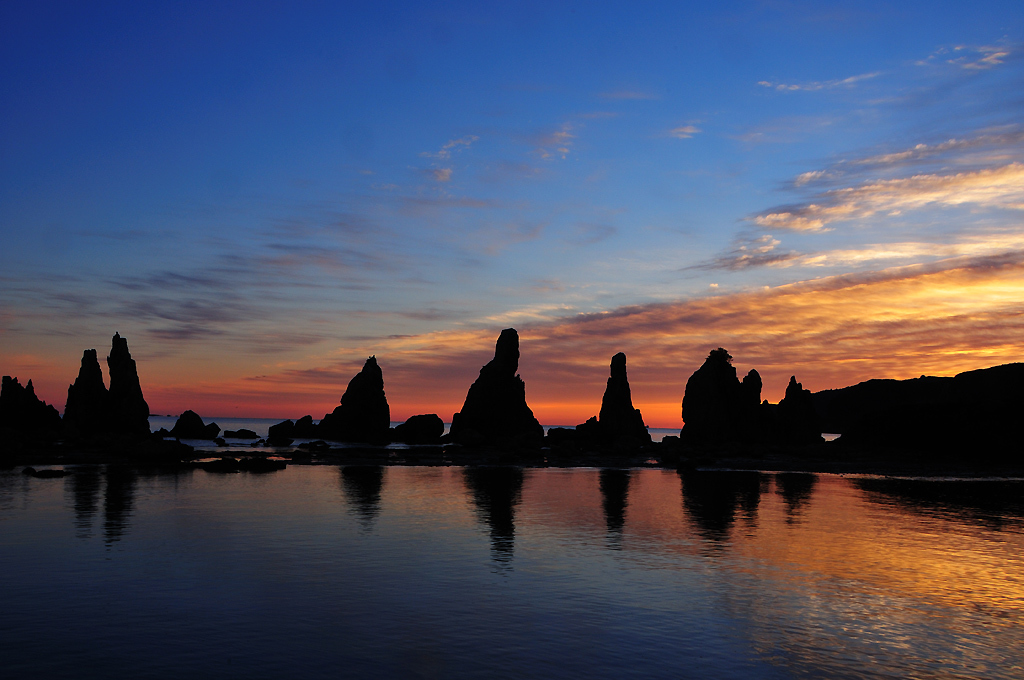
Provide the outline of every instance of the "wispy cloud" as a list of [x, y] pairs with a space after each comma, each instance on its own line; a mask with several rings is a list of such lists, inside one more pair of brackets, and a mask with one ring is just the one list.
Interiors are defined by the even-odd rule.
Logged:
[[776, 250], [781, 242], [768, 234], [759, 237], [739, 236], [731, 249], [706, 262], [699, 263], [685, 269], [718, 269], [735, 271], [766, 266], [786, 266], [801, 257], [797, 252]]
[[981, 46], [958, 45], [951, 47], [941, 47], [926, 58], [915, 63], [919, 65], [948, 64], [967, 70], [977, 71], [990, 69], [1003, 63], [1012, 53], [1010, 47], [993, 45]]
[[574, 129], [573, 123], [567, 122], [557, 129], [534, 135], [533, 140], [536, 146], [535, 153], [545, 160], [557, 156], [563, 159], [567, 158], [576, 135], [572, 133]]
[[462, 150], [467, 149], [475, 142], [479, 140], [479, 137], [475, 135], [469, 135], [459, 138], [450, 140], [443, 145], [437, 153], [422, 152], [421, 156], [440, 159], [441, 160], [447, 160], [451, 158], [453, 153]]
[[614, 235], [617, 230], [613, 226], [605, 224], [584, 223], [580, 223], [575, 226], [570, 242], [581, 245], [591, 245], [604, 240]]
[[598, 95], [600, 98], [610, 100], [654, 100], [659, 99], [659, 96], [650, 92], [639, 90], [623, 89], [603, 92]]
[[436, 168], [429, 171], [433, 178], [439, 182], [448, 182], [451, 180], [452, 172], [452, 168]]
[[818, 91], [839, 88], [850, 88], [860, 82], [878, 77], [883, 74], [880, 72], [872, 72], [863, 74], [851, 76], [846, 78], [823, 81], [814, 81], [797, 84], [763, 80], [758, 82], [758, 85], [778, 91], [783, 92], [808, 91]]
[[1024, 163], [1012, 163], [1001, 167], [954, 174], [923, 174], [905, 178], [869, 182], [856, 187], [832, 190], [821, 193], [810, 202], [774, 208], [753, 216], [751, 220], [758, 225], [765, 228], [812, 232], [828, 230], [833, 223], [868, 218], [882, 214], [897, 215], [903, 211], [930, 207], [946, 207], [970, 204], [977, 207], [1024, 210]]
[[693, 125], [688, 124], [674, 128], [669, 131], [670, 136], [680, 139], [688, 139], [701, 132], [702, 130]]

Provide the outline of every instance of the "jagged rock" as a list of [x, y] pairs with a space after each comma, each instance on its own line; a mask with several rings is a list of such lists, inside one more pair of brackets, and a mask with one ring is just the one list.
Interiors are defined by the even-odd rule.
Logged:
[[796, 381], [795, 376], [791, 376], [784, 398], [780, 401], [776, 410], [776, 430], [778, 439], [780, 443], [792, 445], [807, 445], [823, 441], [818, 417], [815, 411], [811, 392], [802, 388], [801, 384]]
[[286, 420], [269, 427], [268, 434], [268, 438], [272, 440], [280, 440], [287, 439], [294, 437], [295, 423], [290, 420]]
[[115, 333], [112, 339], [112, 348], [107, 360], [110, 383], [108, 398], [109, 415], [108, 421], [111, 432], [133, 434], [148, 434], [150, 430], [148, 419], [150, 414], [148, 405], [144, 398], [139, 379], [135, 360], [131, 356], [126, 339]]
[[604, 439], [614, 445], [638, 445], [650, 443], [651, 437], [644, 423], [640, 410], [633, 408], [626, 370], [626, 355], [620, 352], [612, 357], [609, 377], [603, 398], [598, 423], [599, 432]]
[[314, 422], [311, 415], [306, 415], [296, 421], [295, 424], [293, 437], [298, 438], [314, 439], [319, 437], [318, 430], [318, 424]]
[[256, 440], [260, 437], [253, 431], [248, 429], [242, 428], [238, 430], [226, 430], [222, 433], [224, 438], [228, 438], [248, 440]]
[[205, 424], [200, 416], [191, 410], [187, 410], [179, 416], [174, 426], [170, 432], [171, 436], [181, 439], [193, 439], [214, 440], [220, 431], [219, 426], [215, 423]]
[[685, 444], [703, 447], [718, 446], [729, 443], [758, 441], [764, 439], [765, 434], [760, 428], [760, 402], [761, 380], [758, 372], [751, 370], [741, 383], [738, 379], [730, 354], [722, 347], [711, 351], [704, 363], [687, 381], [682, 407], [684, 426], [680, 434], [681, 439]]
[[396, 440], [409, 444], [430, 444], [439, 443], [440, 439], [444, 432], [444, 424], [441, 418], [436, 414], [412, 415], [408, 420], [394, 428], [394, 435]]
[[350, 381], [338, 407], [331, 414], [326, 414], [317, 427], [317, 436], [334, 441], [340, 441], [374, 443], [387, 442], [390, 436], [390, 411], [384, 390], [382, 371], [378, 365], [375, 356], [371, 356], [366, 361], [361, 371]]
[[31, 378], [23, 388], [16, 377], [3, 376], [0, 391], [0, 427], [27, 434], [40, 435], [53, 435], [60, 431], [62, 423], [59, 413], [55, 407], [48, 405], [36, 396]]
[[69, 386], [67, 400], [64, 412], [64, 423], [80, 434], [89, 435], [107, 432], [109, 428], [109, 394], [103, 382], [103, 377], [95, 349], [89, 349], [84, 351], [79, 374], [74, 383]]
[[450, 434], [453, 441], [470, 445], [493, 444], [512, 446], [517, 445], [533, 446], [539, 444], [544, 437], [543, 429], [528, 406], [525, 397], [525, 383], [517, 373], [520, 354], [518, 332], [510, 327], [502, 331], [497, 341], [494, 359], [482, 367], [478, 378], [469, 389], [463, 408], [459, 413], [454, 414]]

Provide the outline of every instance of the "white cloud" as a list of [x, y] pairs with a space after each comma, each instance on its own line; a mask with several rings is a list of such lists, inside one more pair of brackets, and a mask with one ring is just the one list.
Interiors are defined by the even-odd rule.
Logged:
[[685, 125], [674, 128], [669, 132], [670, 136], [681, 139], [686, 139], [691, 138], [696, 134], [702, 132], [702, 130], [693, 125]]
[[831, 89], [841, 87], [851, 87], [861, 81], [871, 79], [881, 75], [881, 72], [873, 72], [848, 77], [843, 79], [837, 79], [825, 81], [816, 81], [800, 84], [789, 84], [764, 80], [758, 82], [759, 85], [783, 92], [802, 91], [817, 91]]

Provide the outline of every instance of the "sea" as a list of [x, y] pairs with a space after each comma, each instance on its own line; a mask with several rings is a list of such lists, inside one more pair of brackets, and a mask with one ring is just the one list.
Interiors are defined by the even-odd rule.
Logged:
[[0, 470], [0, 678], [1023, 678], [1024, 674], [1024, 479], [929, 479], [759, 471], [482, 467], [290, 466], [277, 472], [224, 474], [191, 469], [165, 472], [110, 465], [70, 466], [64, 478], [39, 479], [16, 469]]

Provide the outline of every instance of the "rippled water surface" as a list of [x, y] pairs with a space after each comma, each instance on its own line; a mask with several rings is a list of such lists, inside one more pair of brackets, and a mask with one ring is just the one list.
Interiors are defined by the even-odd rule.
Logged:
[[80, 468], [64, 479], [37, 479], [12, 471], [0, 472], [0, 672], [3, 677], [257, 677], [415, 677], [1024, 678], [1024, 482], [909, 481], [789, 474], [491, 468], [292, 467], [272, 474], [148, 473], [112, 467]]

